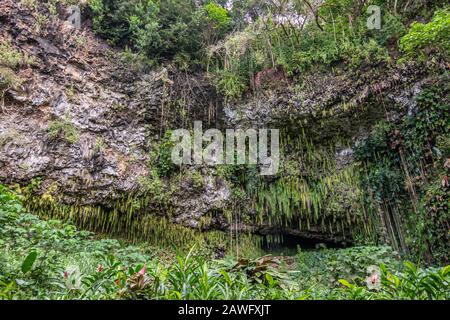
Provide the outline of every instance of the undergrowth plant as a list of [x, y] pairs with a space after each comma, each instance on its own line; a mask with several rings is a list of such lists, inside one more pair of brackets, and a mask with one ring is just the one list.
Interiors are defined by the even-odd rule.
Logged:
[[[236, 259], [232, 256], [219, 260], [211, 260], [208, 253], [195, 246], [185, 253], [167, 252], [146, 245], [131, 246], [116, 240], [94, 238], [93, 233], [77, 230], [73, 225], [54, 220], [44, 221], [26, 211], [22, 206], [20, 197], [0, 185], [0, 277], [0, 299], [80, 299], [84, 300], [113, 299], [165, 299], [186, 300], [209, 299], [409, 299], [449, 299], [449, 267], [441, 269], [422, 269], [410, 263], [405, 263], [405, 269], [399, 269], [388, 248], [356, 248], [341, 252], [333, 250], [316, 253], [299, 252], [297, 265], [286, 265], [280, 258], [269, 256], [253, 259]], [[380, 275], [372, 272], [368, 281], [364, 274], [368, 264], [380, 264]], [[399, 271], [389, 271], [384, 262]], [[335, 277], [331, 284], [326, 281], [331, 274]], [[364, 282], [370, 281], [378, 285], [364, 286]], [[325, 279], [317, 278], [318, 271]]]

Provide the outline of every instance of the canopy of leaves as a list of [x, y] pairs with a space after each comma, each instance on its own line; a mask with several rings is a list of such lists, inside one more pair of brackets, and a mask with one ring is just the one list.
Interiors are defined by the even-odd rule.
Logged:
[[439, 52], [447, 57], [450, 57], [450, 9], [440, 10], [436, 12], [431, 22], [426, 24], [420, 23], [413, 23], [408, 33], [401, 40], [400, 45], [403, 51], [409, 56], [423, 55], [426, 50], [434, 49], [439, 51]]
[[168, 60], [175, 58], [185, 60], [191, 65], [195, 65], [202, 59], [204, 50], [207, 45], [221, 37], [230, 25], [230, 19], [227, 10], [214, 2], [210, 2], [203, 6], [198, 5], [198, 1], [190, 0], [141, 0], [137, 1], [127, 0], [90, 0], [89, 5], [93, 13], [93, 22], [96, 33], [107, 39], [113, 44], [123, 47], [127, 47], [144, 54], [157, 61]]

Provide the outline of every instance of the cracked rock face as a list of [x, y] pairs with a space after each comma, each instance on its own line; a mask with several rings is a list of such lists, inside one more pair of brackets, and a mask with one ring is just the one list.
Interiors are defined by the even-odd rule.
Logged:
[[[173, 74], [165, 68], [148, 72], [135, 71], [120, 59], [120, 55], [94, 36], [89, 29], [76, 30], [70, 27], [62, 20], [55, 17], [40, 30], [36, 30], [36, 13], [11, 0], [5, 0], [0, 3], [0, 42], [11, 43], [13, 48], [32, 57], [35, 62], [30, 66], [20, 66], [14, 72], [21, 81], [21, 85], [5, 92], [5, 104], [0, 113], [0, 181], [11, 184], [18, 183], [25, 185], [35, 178], [42, 178], [41, 193], [56, 182], [60, 201], [67, 204], [108, 206], [121, 195], [136, 192], [140, 187], [139, 180], [149, 174], [148, 160], [153, 144], [164, 130], [183, 125], [178, 110], [172, 110], [168, 101], [180, 99], [186, 91], [184, 86], [189, 82], [191, 99], [183, 106], [196, 120], [202, 120], [207, 114], [206, 101], [212, 89], [202, 78], [188, 79]], [[208, 188], [200, 195], [182, 195], [190, 200], [175, 204], [183, 215], [177, 220], [187, 225], [196, 225], [195, 220], [214, 208], [222, 206], [228, 195], [227, 190], [222, 186], [216, 190], [214, 184], [208, 184]], [[67, 139], [67, 131], [72, 135]]]
[[[88, 28], [75, 30], [56, 17], [40, 28], [36, 27], [36, 13], [20, 5], [17, 0], [1, 0], [0, 5], [0, 43], [9, 42], [16, 49], [33, 57], [34, 64], [17, 67], [14, 72], [21, 81], [21, 85], [6, 91], [0, 111], [0, 183], [27, 185], [34, 178], [42, 178], [40, 194], [56, 183], [59, 200], [67, 204], [109, 206], [121, 196], [138, 192], [141, 188], [141, 180], [150, 175], [149, 160], [155, 144], [166, 129], [187, 128], [196, 120], [202, 120], [205, 126], [224, 128], [246, 127], [286, 128], [295, 135], [298, 121], [303, 119], [310, 136], [321, 143], [334, 137], [337, 132], [356, 142], [366, 135], [375, 121], [385, 114], [381, 107], [360, 111], [368, 102], [379, 101], [391, 107], [390, 113], [394, 119], [400, 112], [413, 112], [414, 106], [413, 100], [426, 80], [426, 70], [411, 65], [388, 70], [384, 65], [357, 74], [345, 71], [305, 75], [298, 87], [288, 86], [263, 91], [240, 101], [222, 105], [222, 101], [205, 75], [187, 75], [167, 67], [150, 71], [142, 70], [124, 62], [119, 53], [94, 36]], [[193, 228], [201, 227], [200, 221], [205, 215], [213, 213], [213, 217], [207, 228], [230, 229], [221, 212], [230, 207], [231, 190], [228, 184], [208, 170], [203, 170], [203, 182], [200, 190], [187, 181], [180, 181], [171, 200], [174, 222]], [[353, 163], [353, 149], [342, 146], [335, 154], [338, 170]], [[330, 235], [319, 235], [312, 227], [308, 235], [293, 229], [290, 233], [326, 239]], [[241, 225], [240, 229], [252, 230], [252, 226]]]
[[386, 99], [383, 103], [391, 109], [401, 112], [411, 109], [415, 97], [420, 90], [421, 86], [425, 83], [426, 69], [412, 64], [389, 69], [382, 65], [376, 65], [369, 69], [351, 72], [339, 70], [326, 73], [318, 73], [303, 76], [301, 80], [302, 85], [298, 87], [281, 87], [258, 93], [246, 101], [241, 101], [227, 104], [224, 108], [224, 117], [229, 124], [240, 126], [250, 126], [265, 127], [269, 126], [282, 127], [292, 122], [292, 120], [307, 119], [312, 120], [342, 117], [350, 118], [355, 114], [361, 113], [361, 119], [355, 118], [352, 124], [357, 126], [364, 122], [362, 117], [366, 116], [357, 109], [376, 100], [381, 101]]

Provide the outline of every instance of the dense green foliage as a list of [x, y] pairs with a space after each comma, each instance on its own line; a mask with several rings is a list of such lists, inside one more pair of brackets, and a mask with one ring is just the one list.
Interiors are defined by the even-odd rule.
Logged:
[[[158, 150], [157, 154], [153, 155], [154, 158], [156, 158], [156, 166], [159, 177], [164, 177], [168, 176], [175, 171], [176, 167], [171, 159], [172, 153], [172, 149], [175, 143], [171, 139], [171, 131], [167, 131], [159, 144]], [[152, 166], [153, 164], [149, 164]]]
[[[20, 196], [0, 186], [0, 299], [449, 299], [450, 268], [429, 267], [449, 263], [449, 187], [450, 161], [448, 79], [436, 71], [432, 86], [426, 78], [420, 93], [408, 110], [393, 110], [398, 118], [379, 122], [355, 149], [357, 163], [337, 169], [335, 140], [328, 146], [317, 145], [295, 126], [294, 133], [283, 132], [282, 146], [289, 149], [291, 158], [283, 162], [280, 174], [270, 180], [259, 177], [256, 167], [226, 166], [214, 172], [231, 185], [234, 210], [245, 200], [255, 212], [223, 212], [229, 224], [242, 222], [258, 226], [291, 227], [336, 236], [360, 245], [349, 249], [304, 251], [300, 247], [294, 259], [268, 256], [255, 259], [254, 235], [219, 232], [201, 233], [202, 229], [212, 218], [208, 215], [201, 218], [198, 230], [184, 228], [152, 213], [171, 215], [171, 202], [182, 185], [199, 193], [204, 191], [205, 181], [199, 168], [177, 168], [171, 161], [170, 131], [152, 146], [156, 152], [149, 155], [148, 176], [140, 178], [137, 194], [125, 195], [107, 209], [96, 205], [79, 207], [63, 204], [56, 182], [38, 194], [40, 179], [32, 179], [28, 186], [15, 188]], [[438, 68], [448, 65], [450, 14], [445, 1], [376, 1], [326, 0], [320, 3], [301, 0], [285, 1], [239, 1], [227, 9], [223, 1], [165, 0], [89, 0], [86, 7], [96, 33], [121, 49], [120, 57], [137, 67], [143, 65], [170, 64], [170, 70], [205, 71], [225, 100], [241, 98], [247, 91], [255, 93], [279, 85], [303, 85], [303, 75], [327, 70], [352, 72], [373, 68], [387, 70], [402, 62], [422, 62], [427, 58]], [[23, 82], [18, 75], [19, 68], [33, 65], [33, 59], [6, 42], [0, 45], [0, 109], [3, 113], [4, 93]], [[68, 119], [49, 122], [47, 130], [48, 139], [76, 145], [80, 137], [78, 130]], [[38, 1], [27, 0], [20, 3], [34, 12], [37, 30], [49, 19], [45, 14], [56, 16], [56, 0], [45, 2], [45, 9], [38, 8]], [[381, 31], [367, 28], [368, 10], [370, 4], [380, 5], [382, 12]], [[133, 241], [134, 246], [122, 240], [103, 239], [94, 233], [78, 230], [72, 225], [52, 218], [68, 220], [87, 229]], [[214, 249], [228, 254], [226, 258], [213, 261]], [[30, 210], [41, 218], [27, 212], [22, 206], [22, 196]], [[401, 263], [399, 259], [405, 256], [417, 263]], [[13, 138], [15, 132], [9, 132], [0, 143]], [[66, 94], [69, 100], [75, 94], [68, 88]], [[95, 148], [100, 148], [103, 141], [97, 141]]]
[[[430, 24], [414, 23], [407, 32], [413, 15], [430, 19], [428, 12], [443, 6], [444, 1], [437, 1], [433, 4], [422, 1], [397, 1], [393, 3], [382, 1], [327, 0], [320, 4], [314, 4], [301, 0], [274, 2], [244, 0], [235, 2], [232, 7], [225, 9], [222, 2], [207, 1], [163, 0], [134, 1], [126, 0], [90, 0], [89, 5], [93, 13], [94, 28], [97, 33], [119, 46], [128, 47], [154, 61], [173, 61], [180, 69], [206, 68], [215, 80], [218, 89], [228, 98], [238, 98], [250, 89], [257, 90], [262, 84], [260, 78], [275, 69], [281, 74], [297, 77], [311, 70], [340, 67], [356, 69], [361, 66], [392, 62], [391, 58], [399, 48], [409, 57], [420, 54], [425, 49], [433, 48], [444, 54], [448, 54], [448, 30], [449, 26], [448, 9], [438, 10]], [[372, 30], [366, 26], [371, 13], [367, 10], [371, 4], [381, 6], [381, 30]]]
[[[293, 6], [289, 6], [286, 2], [279, 6], [266, 4], [262, 13], [254, 23], [248, 25], [240, 31], [229, 35], [225, 40], [210, 48], [210, 70], [216, 75], [218, 88], [228, 97], [239, 97], [250, 88], [257, 89], [262, 84], [258, 78], [260, 71], [263, 76], [273, 68], [290, 76], [297, 77], [312, 70], [340, 67], [355, 69], [362, 66], [392, 63], [391, 55], [397, 50], [397, 42], [406, 32], [409, 20], [405, 16], [410, 9], [407, 3], [396, 2], [399, 8], [405, 5], [402, 16], [390, 3], [382, 1], [340, 1], [329, 0], [313, 8], [304, 1], [293, 1]], [[445, 10], [437, 13], [435, 20], [424, 28], [419, 24], [414, 25], [410, 33], [402, 39], [402, 48], [408, 53], [426, 46], [446, 47], [448, 20]], [[372, 30], [367, 27], [368, 7], [374, 4], [381, 6], [381, 30]], [[412, 10], [418, 11], [422, 8], [426, 8], [426, 4], [422, 3]], [[426, 28], [433, 28], [433, 32], [428, 32], [425, 37]], [[301, 17], [310, 17], [304, 22]]]
[[196, 1], [188, 0], [141, 1], [121, 0], [90, 0], [89, 5], [94, 15], [94, 30], [100, 35], [106, 38], [114, 44], [123, 47], [127, 46], [144, 54], [157, 61], [173, 59], [181, 66], [187, 64], [193, 67], [202, 60], [205, 47], [212, 41], [218, 40], [228, 28], [230, 23], [227, 11], [212, 1], [197, 8]]
[[365, 165], [366, 173], [363, 177], [363, 183], [368, 189], [368, 198], [381, 216], [382, 232], [403, 252], [410, 252], [419, 257], [423, 257], [429, 261], [437, 260], [448, 262], [448, 247], [449, 243], [448, 226], [449, 217], [447, 176], [449, 170], [448, 163], [449, 151], [448, 147], [449, 125], [448, 83], [444, 80], [432, 88], [424, 90], [417, 98], [417, 111], [407, 117], [398, 125], [381, 122], [375, 127], [367, 140], [356, 148], [356, 158]]
[[[17, 195], [0, 185], [0, 221], [2, 225], [0, 232], [0, 299], [223, 299], [393, 299], [445, 299], [449, 297], [450, 267], [439, 270], [422, 270], [408, 263], [404, 273], [390, 273], [385, 267], [381, 267], [382, 274], [372, 273], [373, 282], [380, 286], [367, 287], [363, 285], [367, 268], [373, 264], [388, 263], [396, 268], [398, 264], [389, 248], [357, 248], [341, 251], [329, 250], [309, 253], [299, 252], [297, 264], [300, 270], [295, 270], [295, 264], [280, 263], [278, 259], [267, 256], [259, 259], [235, 261], [232, 257], [219, 261], [208, 261], [208, 253], [194, 247], [187, 253], [175, 255], [144, 246], [128, 246], [116, 240], [96, 239], [91, 232], [77, 231], [72, 225], [53, 220], [45, 221], [25, 212]], [[351, 283], [340, 278], [352, 279]]]
[[[430, 54], [429, 50], [433, 49], [444, 55], [448, 58], [450, 55], [450, 42], [449, 38], [450, 28], [450, 9], [436, 11], [432, 21], [427, 24], [419, 23], [414, 23], [408, 33], [401, 39], [400, 44], [401, 48], [410, 56], [423, 55], [427, 53]], [[424, 52], [427, 48], [428, 52]]]

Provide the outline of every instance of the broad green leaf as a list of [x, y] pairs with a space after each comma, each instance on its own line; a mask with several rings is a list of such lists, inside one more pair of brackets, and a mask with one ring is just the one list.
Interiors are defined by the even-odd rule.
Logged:
[[346, 280], [342, 279], [338, 280], [339, 282], [339, 283], [348, 288], [352, 288], [355, 287]]
[[441, 273], [444, 278], [445, 277], [449, 274], [450, 274], [450, 265], [449, 265], [445, 267], [441, 270]]
[[35, 251], [31, 251], [25, 259], [22, 265], [21, 269], [23, 273], [26, 273], [31, 270], [35, 262], [37, 257], [37, 252]]

